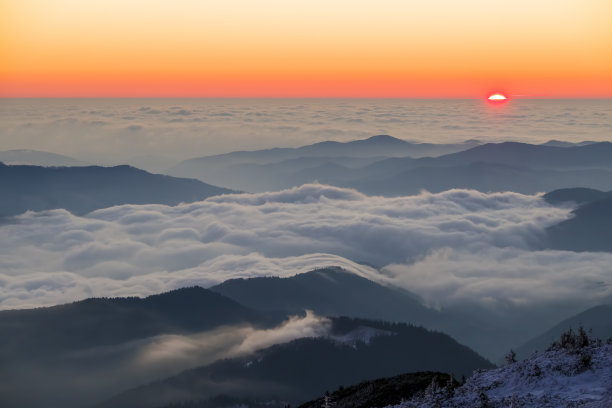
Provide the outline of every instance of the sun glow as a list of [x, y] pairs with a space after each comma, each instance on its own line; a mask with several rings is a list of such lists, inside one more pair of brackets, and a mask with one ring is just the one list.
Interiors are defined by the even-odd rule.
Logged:
[[507, 97], [502, 94], [498, 93], [491, 94], [488, 98], [489, 101], [503, 101], [507, 100]]

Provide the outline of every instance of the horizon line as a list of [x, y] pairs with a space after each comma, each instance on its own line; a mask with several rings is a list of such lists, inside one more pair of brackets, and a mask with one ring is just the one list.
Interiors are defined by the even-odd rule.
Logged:
[[[137, 95], [131, 96], [48, 96], [4, 96], [0, 95], [0, 99], [8, 100], [15, 99], [229, 99], [260, 100], [264, 99], [271, 100], [291, 99], [332, 100], [336, 99], [371, 100], [486, 100], [486, 97], [443, 97], [437, 96], [433, 97], [419, 96], [357, 96], [183, 96], [179, 95], [167, 96], [141, 96]], [[521, 99], [530, 100], [595, 100], [612, 99], [612, 95], [606, 96], [538, 96], [516, 95], [509, 94], [509, 100]]]

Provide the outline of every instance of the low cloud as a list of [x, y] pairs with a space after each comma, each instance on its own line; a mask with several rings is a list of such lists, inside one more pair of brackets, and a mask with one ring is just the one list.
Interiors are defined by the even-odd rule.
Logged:
[[[136, 373], [171, 369], [177, 371], [193, 366], [204, 365], [223, 358], [229, 358], [243, 356], [276, 344], [286, 343], [299, 338], [328, 336], [331, 325], [331, 321], [327, 318], [317, 316], [311, 312], [307, 312], [304, 317], [295, 316], [290, 318], [277, 327], [266, 329], [261, 329], [248, 325], [222, 327], [206, 332], [190, 335], [163, 335], [131, 343], [127, 345], [115, 346], [108, 349], [124, 354], [126, 348], [132, 349], [133, 357], [125, 362], [125, 369], [132, 370]], [[100, 352], [93, 349], [94, 354]]]
[[610, 299], [612, 254], [603, 253], [582, 253], [530, 250], [540, 239], [545, 228], [569, 217], [571, 209], [550, 207], [541, 197], [506, 192], [488, 194], [467, 190], [452, 190], [438, 194], [422, 193], [415, 196], [392, 198], [366, 196], [354, 190], [312, 184], [279, 192], [217, 196], [201, 202], [171, 207], [160, 205], [126, 205], [100, 210], [80, 218], [62, 210], [23, 214], [16, 223], [0, 226], [0, 309], [57, 304], [92, 296], [142, 296], [190, 285], [211, 286], [228, 279], [261, 276], [289, 276], [316, 268], [337, 265], [368, 278], [401, 286], [418, 294], [431, 306], [441, 307], [473, 302], [491, 306], [544, 304], [560, 300], [585, 305]]
[[425, 265], [422, 260], [445, 248], [477, 255], [490, 248], [509, 248], [526, 251], [541, 238], [544, 228], [569, 217], [569, 209], [552, 208], [540, 197], [507, 192], [487, 194], [469, 190], [452, 190], [438, 194], [422, 193], [415, 196], [392, 198], [366, 196], [354, 190], [312, 184], [274, 193], [223, 195], [199, 202], [171, 207], [160, 205], [125, 205], [99, 210], [81, 218], [63, 210], [35, 213], [30, 212], [18, 217], [17, 223], [0, 226], [0, 308], [36, 306], [74, 300], [90, 295], [145, 295], [189, 284], [208, 286], [236, 277], [291, 275], [317, 267], [339, 265], [361, 275], [384, 279], [375, 269], [355, 262], [381, 267], [391, 264]]
[[445, 307], [461, 305], [469, 302], [490, 308], [520, 307], [524, 306], [535, 307], [562, 303], [567, 307], [581, 308], [612, 301], [612, 253], [579, 253], [567, 251], [528, 251], [514, 247], [500, 248], [490, 247], [482, 251], [472, 252], [450, 248], [439, 249], [413, 264], [397, 264], [385, 266], [384, 270], [394, 284], [409, 288], [420, 295], [429, 306], [436, 307]]
[[[332, 324], [329, 319], [309, 313], [302, 317], [292, 317], [276, 327], [263, 329], [246, 324], [225, 326], [199, 333], [179, 335], [161, 335], [113, 345], [74, 350], [55, 354], [48, 359], [20, 361], [10, 367], [11, 377], [6, 379], [4, 398], [14, 401], [16, 407], [31, 398], [30, 405], [38, 406], [51, 402], [61, 406], [73, 404], [89, 406], [121, 391], [177, 374], [187, 369], [204, 366], [220, 359], [244, 356], [263, 348], [305, 337], [326, 336]], [[27, 394], [34, 384], [37, 391], [34, 395]]]

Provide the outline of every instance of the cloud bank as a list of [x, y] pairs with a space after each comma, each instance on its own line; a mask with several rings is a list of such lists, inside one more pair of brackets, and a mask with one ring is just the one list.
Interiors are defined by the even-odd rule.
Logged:
[[612, 126], [612, 112], [608, 101], [548, 101], [522, 100], [503, 110], [494, 112], [478, 101], [458, 100], [301, 100], [127, 99], [107, 99], [67, 100], [0, 100], [0, 150], [17, 149], [35, 149], [70, 155], [82, 161], [105, 164], [129, 164], [155, 171], [163, 171], [184, 159], [239, 150], [251, 150], [276, 147], [293, 147], [326, 140], [347, 141], [379, 134], [389, 134], [402, 139], [441, 143], [464, 141], [478, 135], [486, 135], [485, 141], [511, 140], [540, 143], [555, 137], [571, 141], [594, 140], [608, 140]]
[[531, 251], [546, 227], [568, 218], [571, 210], [552, 207], [540, 197], [507, 192], [487, 194], [469, 190], [452, 190], [436, 194], [424, 192], [414, 196], [391, 198], [367, 196], [353, 190], [313, 184], [278, 192], [216, 196], [201, 202], [170, 207], [161, 205], [127, 205], [108, 208], [79, 217], [62, 210], [24, 214], [14, 223], [0, 226], [0, 309], [56, 304], [91, 296], [146, 295], [188, 285], [210, 286], [230, 278], [262, 276], [289, 276], [319, 267], [336, 265], [374, 280], [398, 284], [420, 295], [432, 306], [448, 305], [468, 300], [488, 304], [496, 302], [526, 303], [566, 297], [601, 299], [609, 295], [611, 254], [582, 254], [554, 251]]

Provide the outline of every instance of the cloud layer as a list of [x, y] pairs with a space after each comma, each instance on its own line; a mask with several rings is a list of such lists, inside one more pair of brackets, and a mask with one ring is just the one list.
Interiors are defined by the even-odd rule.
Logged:
[[540, 143], [555, 137], [571, 141], [592, 140], [608, 140], [612, 125], [610, 104], [605, 101], [557, 101], [517, 100], [503, 110], [492, 110], [479, 101], [461, 100], [233, 100], [111, 99], [68, 100], [0, 100], [0, 150], [17, 149], [35, 149], [70, 155], [80, 160], [105, 164], [131, 164], [160, 172], [185, 159], [237, 150], [250, 150], [275, 147], [293, 147], [326, 140], [347, 141], [379, 134], [389, 134], [404, 139], [442, 143], [462, 141], [478, 135], [485, 141], [513, 140]]
[[[504, 296], [523, 301], [513, 290], [523, 285], [528, 293], [546, 289], [555, 296], [554, 286], [570, 283], [558, 276], [549, 287], [534, 285], [532, 281], [549, 282], [552, 276], [548, 270], [588, 267], [590, 280], [607, 282], [606, 255], [539, 252], [528, 251], [540, 238], [544, 228], [568, 217], [570, 211], [549, 206], [539, 197], [508, 192], [487, 194], [468, 190], [452, 190], [438, 194], [422, 193], [415, 196], [392, 198], [366, 196], [353, 190], [312, 184], [274, 193], [225, 195], [200, 202], [172, 207], [160, 205], [126, 205], [100, 210], [80, 218], [62, 210], [24, 214], [14, 223], [0, 226], [0, 308], [27, 307], [60, 303], [90, 296], [146, 295], [183, 286], [197, 284], [207, 287], [230, 278], [260, 276], [288, 276], [322, 266], [339, 265], [355, 273], [381, 281], [391, 280], [422, 295], [432, 304], [476, 297]], [[536, 296], [524, 294], [526, 302]], [[375, 268], [385, 267], [382, 276]]]

